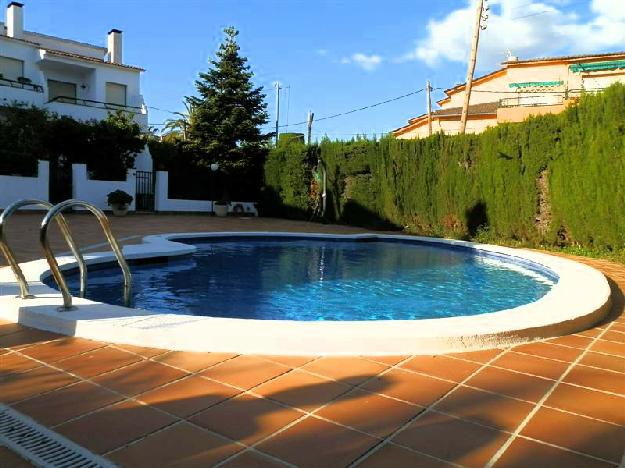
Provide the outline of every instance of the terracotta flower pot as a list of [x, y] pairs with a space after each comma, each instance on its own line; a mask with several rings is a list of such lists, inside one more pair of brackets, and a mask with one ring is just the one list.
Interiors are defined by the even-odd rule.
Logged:
[[124, 216], [128, 213], [129, 205], [127, 204], [112, 204], [111, 207], [114, 215], [117, 216]]

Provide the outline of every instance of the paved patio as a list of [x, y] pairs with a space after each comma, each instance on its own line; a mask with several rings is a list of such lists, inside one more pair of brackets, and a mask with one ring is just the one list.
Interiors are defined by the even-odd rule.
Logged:
[[[615, 303], [609, 319], [590, 330], [573, 335], [510, 348], [441, 356], [345, 357], [288, 357], [179, 352], [123, 346], [65, 337], [5, 322], [0, 324], [0, 400], [98, 454], [127, 467], [184, 466], [269, 467], [278, 466], [487, 466], [619, 466], [625, 451], [625, 323], [624, 310], [625, 267], [604, 261], [581, 259], [604, 272], [612, 281]], [[139, 215], [113, 219], [114, 232], [121, 238], [155, 233], [230, 230], [277, 230], [352, 233], [362, 229], [268, 219], [219, 219], [202, 216], [167, 216]], [[21, 261], [42, 257], [37, 243], [39, 215], [29, 214], [12, 218], [8, 236]], [[86, 215], [68, 216], [81, 246], [105, 241], [95, 221]], [[0, 447], [0, 466], [31, 466], [5, 448]], [[58, 251], [67, 250], [57, 237], [53, 243]], [[138, 242], [139, 238], [131, 237], [124, 242]]]

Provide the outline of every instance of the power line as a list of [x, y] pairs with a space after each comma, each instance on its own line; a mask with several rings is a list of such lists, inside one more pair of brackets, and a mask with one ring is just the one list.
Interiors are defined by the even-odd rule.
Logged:
[[545, 10], [543, 11], [534, 13], [521, 16], [510, 18], [510, 20], [524, 19], [525, 18], [533, 17], [548, 13], [556, 13], [552, 10]]
[[[346, 115], [376, 107], [385, 104], [405, 98], [410, 96], [415, 95], [424, 91], [424, 88], [399, 96], [382, 101], [369, 105], [347, 111], [315, 119], [316, 122], [332, 119]], [[282, 125], [279, 127], [283, 127], [296, 126], [303, 125], [308, 123], [308, 120], [288, 125]], [[440, 88], [434, 88], [437, 89], [442, 89]]]
[[[426, 88], [422, 88], [408, 93], [368, 105], [357, 108], [347, 111], [338, 113], [314, 119], [317, 122], [332, 119], [351, 114], [386, 104], [412, 96], [423, 92]], [[280, 125], [279, 128], [292, 127], [307, 124], [307, 120], [291, 124]], [[180, 113], [152, 106], [147, 106], [148, 108], [178, 115]], [[164, 123], [148, 123], [152, 126], [163, 126], [167, 124], [163, 122]], [[431, 90], [442, 90], [443, 88], [438, 87], [436, 88], [431, 88]]]
[[171, 111], [169, 110], [156, 107], [152, 106], [146, 106], [147, 108], [164, 112], [170, 113], [176, 115], [180, 115], [180, 112]]

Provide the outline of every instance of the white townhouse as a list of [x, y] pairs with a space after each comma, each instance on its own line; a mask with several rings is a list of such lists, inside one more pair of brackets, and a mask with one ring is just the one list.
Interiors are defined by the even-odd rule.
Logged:
[[[78, 120], [105, 119], [110, 111], [121, 110], [133, 113], [136, 121], [145, 131], [148, 127], [148, 113], [140, 89], [140, 75], [143, 69], [123, 63], [122, 50], [122, 31], [113, 28], [108, 34], [106, 47], [99, 46], [24, 30], [24, 9], [22, 3], [12, 2], [7, 6], [5, 23], [0, 23], [0, 105], [20, 102], [48, 109], [60, 115], [66, 115]], [[136, 161], [138, 169], [151, 170], [151, 159], [146, 150]]]
[[11, 1], [6, 11], [6, 22], [0, 24], [0, 104], [19, 101], [47, 108], [60, 114], [67, 115], [80, 120], [105, 118], [110, 110], [122, 109], [135, 113], [138, 123], [147, 128], [147, 110], [140, 92], [140, 74], [144, 69], [122, 63], [122, 32], [113, 28], [108, 34], [107, 47], [98, 46], [23, 30], [24, 9], [22, 4]]

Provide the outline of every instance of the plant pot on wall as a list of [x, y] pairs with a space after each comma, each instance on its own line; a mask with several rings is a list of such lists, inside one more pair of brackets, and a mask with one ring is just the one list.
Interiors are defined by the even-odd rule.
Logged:
[[228, 205], [227, 203], [219, 202], [215, 202], [213, 206], [213, 210], [216, 216], [221, 217], [226, 217], [228, 213]]

